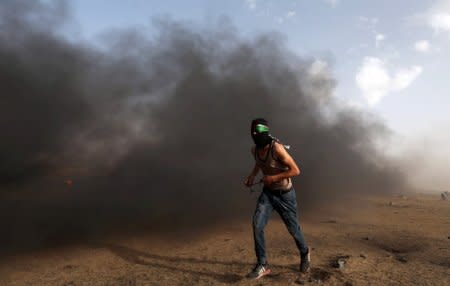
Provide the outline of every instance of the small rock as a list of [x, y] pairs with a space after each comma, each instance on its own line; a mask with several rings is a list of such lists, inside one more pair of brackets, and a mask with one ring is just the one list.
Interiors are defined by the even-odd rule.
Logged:
[[74, 265], [66, 265], [62, 268], [65, 270], [71, 270], [76, 268], [76, 266]]
[[363, 240], [368, 240], [366, 241], [370, 240], [370, 237], [366, 236], [367, 237], [363, 237]]
[[351, 257], [348, 255], [341, 255], [337, 257], [335, 263], [334, 261], [333, 266], [342, 270], [343, 268], [344, 270], [347, 260]]
[[396, 259], [401, 262], [403, 263], [407, 263], [408, 261], [406, 257], [402, 256], [397, 256]]
[[444, 192], [442, 193], [441, 194], [441, 199], [443, 200], [447, 200], [449, 196], [449, 192]]
[[389, 206], [393, 206], [394, 204], [391, 200], [389, 203]]
[[360, 254], [360, 258], [361, 257], [365, 259], [368, 257], [364, 254]]

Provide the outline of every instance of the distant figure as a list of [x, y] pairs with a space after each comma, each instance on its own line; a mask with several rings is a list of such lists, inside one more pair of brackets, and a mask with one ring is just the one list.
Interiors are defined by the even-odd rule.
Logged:
[[296, 163], [281, 144], [270, 135], [268, 123], [265, 119], [260, 118], [252, 121], [251, 126], [251, 135], [255, 145], [252, 149], [252, 153], [255, 159], [255, 165], [251, 173], [246, 179], [244, 183], [248, 188], [253, 185], [256, 176], [261, 169], [263, 176], [262, 181], [264, 184], [263, 190], [258, 199], [256, 209], [253, 218], [253, 228], [255, 248], [257, 263], [252, 272], [248, 274], [248, 278], [258, 279], [270, 273], [271, 271], [267, 263], [265, 247], [264, 229], [273, 210], [277, 211], [285, 224], [289, 232], [292, 236], [300, 253], [300, 271], [303, 273], [308, 272], [310, 267], [310, 251], [305, 241], [297, 216], [297, 208], [296, 193], [292, 184], [291, 177], [299, 175], [300, 171]]

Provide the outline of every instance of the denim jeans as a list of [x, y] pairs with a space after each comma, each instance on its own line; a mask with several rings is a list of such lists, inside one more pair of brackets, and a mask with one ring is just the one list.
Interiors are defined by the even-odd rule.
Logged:
[[264, 229], [270, 217], [273, 210], [277, 211], [282, 219], [292, 237], [293, 237], [300, 254], [308, 253], [308, 248], [297, 217], [297, 205], [296, 194], [294, 189], [284, 194], [264, 188], [258, 200], [255, 212], [253, 218], [253, 230], [255, 246], [255, 251], [257, 258], [259, 264], [267, 264], [265, 246]]

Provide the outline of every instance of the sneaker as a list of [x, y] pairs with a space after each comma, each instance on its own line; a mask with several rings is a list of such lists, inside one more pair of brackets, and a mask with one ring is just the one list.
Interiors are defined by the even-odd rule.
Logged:
[[309, 272], [310, 268], [311, 261], [310, 252], [311, 252], [309, 248], [308, 247], [308, 252], [304, 254], [301, 254], [300, 272], [305, 273]]
[[267, 264], [264, 265], [260, 264], [256, 264], [256, 265], [252, 271], [247, 276], [247, 278], [256, 279], [258, 279], [262, 277], [271, 273], [271, 270], [269, 269]]

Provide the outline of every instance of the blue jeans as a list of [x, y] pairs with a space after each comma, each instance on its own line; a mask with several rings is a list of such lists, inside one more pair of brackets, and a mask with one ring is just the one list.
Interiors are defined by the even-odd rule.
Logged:
[[277, 211], [285, 224], [289, 232], [294, 239], [300, 254], [304, 254], [308, 252], [308, 248], [297, 217], [297, 205], [296, 194], [294, 189], [284, 194], [264, 188], [258, 200], [256, 209], [253, 218], [253, 230], [255, 246], [255, 251], [257, 258], [259, 264], [267, 264], [265, 246], [264, 229], [270, 217], [273, 210]]

